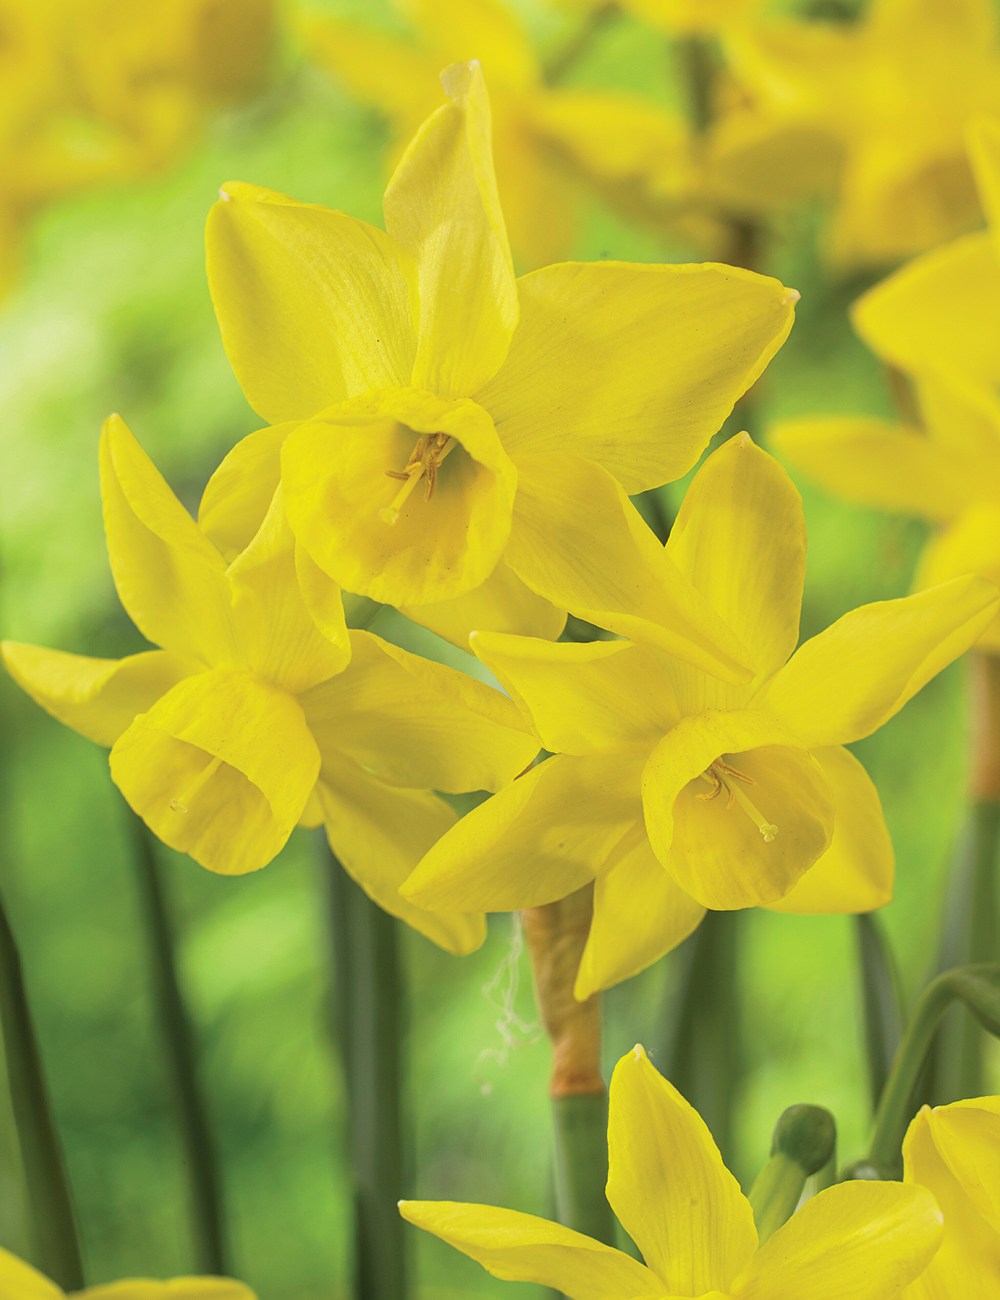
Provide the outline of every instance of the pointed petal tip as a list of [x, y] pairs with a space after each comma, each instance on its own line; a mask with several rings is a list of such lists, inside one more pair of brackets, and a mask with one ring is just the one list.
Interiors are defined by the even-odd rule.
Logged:
[[790, 288], [786, 288], [781, 301], [783, 305], [793, 305], [800, 300], [801, 296], [797, 290]]
[[647, 1057], [644, 1047], [640, 1044], [636, 1044], [632, 1050], [632, 1054], [637, 1061], [640, 1061]]
[[741, 448], [753, 445], [753, 441], [748, 431], [745, 430], [740, 432], [736, 436], [737, 445]]

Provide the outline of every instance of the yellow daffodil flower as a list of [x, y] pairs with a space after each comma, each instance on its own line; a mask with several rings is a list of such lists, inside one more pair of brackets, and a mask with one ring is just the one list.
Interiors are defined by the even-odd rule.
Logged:
[[1000, 111], [1000, 46], [997, 14], [992, 0], [873, 0], [860, 22], [849, 26], [796, 22], [742, 30], [727, 41], [728, 62], [751, 102], [720, 123], [715, 145], [716, 176], [724, 190], [758, 208], [772, 191], [787, 197], [811, 188], [831, 171], [831, 147], [841, 155], [829, 244], [832, 258], [844, 264], [877, 264], [896, 261], [951, 238], [976, 225], [981, 215], [964, 147], [964, 129], [975, 114]]
[[[256, 1300], [255, 1293], [243, 1283], [228, 1278], [215, 1276], [183, 1276], [164, 1280], [148, 1278], [130, 1278], [86, 1288], [72, 1294], [80, 1300], [192, 1300]], [[0, 1289], [6, 1300], [65, 1300], [66, 1293], [55, 1283], [39, 1271], [7, 1250], [0, 1248]]]
[[626, 496], [675, 478], [691, 467], [740, 394], [759, 375], [789, 331], [796, 294], [775, 281], [726, 265], [562, 264], [515, 280], [492, 172], [489, 105], [481, 69], [475, 63], [453, 67], [442, 76], [452, 101], [428, 120], [403, 158], [384, 196], [388, 234], [345, 215], [246, 185], [227, 185], [208, 222], [209, 278], [227, 352], [250, 403], [276, 427], [240, 444], [245, 479], [266, 497], [280, 472], [291, 529], [316, 564], [347, 590], [400, 606], [413, 618], [460, 641], [475, 627], [556, 636], [566, 609], [627, 635], [639, 623], [666, 648], [723, 675], [740, 677], [745, 650], [665, 555]]
[[929, 1188], [944, 1215], [944, 1237], [939, 1251], [920, 1277], [903, 1292], [904, 1300], [996, 1300], [1000, 1295], [1000, 1097], [985, 1097], [936, 1108], [924, 1107], [911, 1123], [903, 1147], [905, 1184]]
[[530, 268], [543, 265], [565, 255], [573, 230], [572, 193], [554, 155], [563, 155], [576, 171], [596, 182], [641, 182], [654, 177], [657, 192], [680, 188], [686, 165], [686, 130], [679, 117], [635, 96], [609, 90], [566, 90], [547, 87], [528, 37], [510, 8], [499, 0], [464, 0], [459, 7], [449, 0], [408, 0], [404, 8], [416, 31], [417, 45], [340, 20], [316, 17], [306, 28], [312, 54], [357, 96], [384, 111], [392, 122], [395, 159], [400, 156], [419, 126], [440, 104], [440, 68], [476, 57], [490, 82], [493, 107], [493, 147], [500, 198], [515, 252]]
[[570, 644], [483, 633], [473, 635], [472, 645], [530, 719], [542, 746], [556, 754], [468, 815], [430, 850], [402, 891], [423, 906], [500, 911], [542, 905], [595, 880], [593, 922], [574, 990], [579, 1000], [636, 973], [687, 937], [708, 908], [725, 910], [761, 905], [798, 913], [871, 911], [891, 898], [893, 855], [875, 787], [846, 745], [869, 734], [897, 712], [930, 678], [971, 644], [1000, 608], [997, 589], [981, 578], [964, 578], [916, 596], [861, 607], [796, 649], [806, 545], [800, 497], [781, 467], [743, 433], [709, 457], [689, 488], [666, 547], [675, 562], [753, 653], [756, 675], [749, 685], [726, 684], [643, 645], [622, 641]]
[[55, 718], [110, 749], [111, 775], [130, 804], [164, 842], [214, 871], [235, 875], [262, 868], [280, 851], [297, 822], [325, 823], [333, 849], [346, 868], [381, 906], [454, 951], [470, 951], [484, 935], [482, 917], [430, 914], [399, 898], [397, 886], [431, 843], [457, 820], [450, 808], [433, 793], [500, 788], [522, 770], [538, 750], [512, 704], [499, 692], [446, 667], [410, 655], [365, 632], [347, 633], [339, 591], [293, 542], [278, 492], [258, 529], [248, 525], [249, 512], [226, 492], [231, 469], [225, 461], [205, 492], [199, 526], [183, 508], [119, 417], [109, 419], [101, 443], [102, 491], [111, 568], [122, 603], [143, 635], [160, 648], [118, 660], [94, 659], [12, 642], [3, 644], [4, 661], [15, 680]]
[[[860, 334], [879, 356], [912, 376], [924, 427], [865, 418], [836, 417], [787, 420], [773, 427], [772, 445], [832, 493], [870, 505], [915, 515], [940, 526], [925, 548], [915, 580], [916, 588], [935, 585], [966, 572], [1000, 580], [1000, 340], [996, 327], [1000, 289], [1000, 119], [981, 121], [972, 134], [972, 152], [983, 202], [992, 219], [992, 230], [969, 235], [920, 257], [867, 293], [855, 305], [853, 317]], [[1000, 622], [994, 622], [979, 641], [982, 650], [1000, 654]]]
[[891, 1300], [928, 1265], [942, 1237], [941, 1214], [926, 1187], [887, 1182], [848, 1182], [830, 1187], [808, 1200], [761, 1246], [753, 1213], [700, 1116], [636, 1047], [616, 1065], [610, 1088], [608, 1201], [645, 1262], [565, 1227], [531, 1215], [490, 1206], [443, 1202], [401, 1202], [402, 1216], [473, 1258], [497, 1278], [541, 1283], [575, 1300], [681, 1300], [689, 1297], [711, 1300]]

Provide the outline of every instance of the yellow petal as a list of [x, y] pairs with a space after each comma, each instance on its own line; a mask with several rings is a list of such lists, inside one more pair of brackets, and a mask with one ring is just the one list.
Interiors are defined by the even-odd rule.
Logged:
[[809, 1200], [767, 1241], [731, 1289], [733, 1300], [840, 1300], [885, 1300], [921, 1273], [938, 1248], [942, 1236], [941, 1215], [932, 1195], [923, 1188], [890, 1182], [851, 1181], [828, 1188]]
[[[316, 563], [345, 589], [391, 604], [422, 604], [459, 596], [479, 586], [494, 570], [508, 538], [517, 477], [486, 412], [468, 400], [443, 401], [429, 394], [405, 390], [344, 404], [301, 426], [284, 441], [282, 471], [287, 512], [293, 529]], [[409, 487], [404, 473], [412, 455], [422, 447], [441, 469], [424, 471]], [[426, 434], [454, 440], [426, 451]]]
[[769, 430], [768, 441], [772, 448], [831, 494], [866, 505], [913, 514], [934, 520], [951, 518], [968, 499], [974, 482], [935, 441], [917, 430], [870, 418], [828, 418], [781, 421]]
[[870, 734], [891, 717], [938, 672], [976, 641], [1000, 609], [996, 587], [981, 578], [967, 576], [899, 600], [874, 603], [852, 611], [802, 646], [754, 702], [780, 719], [810, 748], [849, 743]]
[[735, 635], [678, 570], [613, 477], [594, 463], [577, 456], [552, 453], [518, 457], [519, 482], [506, 561], [529, 587], [556, 604], [601, 627], [657, 647], [727, 681], [748, 682], [747, 652]]
[[969, 149], [984, 210], [995, 231], [1000, 232], [1000, 120], [996, 117], [983, 117], [973, 122], [968, 131]]
[[663, 1297], [663, 1284], [655, 1274], [628, 1255], [553, 1222], [526, 1214], [491, 1206], [448, 1202], [401, 1201], [400, 1213], [410, 1223], [431, 1232], [480, 1263], [490, 1274], [505, 1280], [528, 1281], [551, 1287], [573, 1300], [637, 1300], [641, 1297]]
[[511, 9], [496, 0], [465, 0], [457, 7], [449, 0], [403, 0], [402, 8], [424, 42], [439, 55], [439, 62], [483, 56], [485, 74], [491, 84], [495, 83], [506, 91], [520, 90], [538, 79], [538, 68], [526, 32]]
[[758, 1241], [752, 1211], [734, 1176], [726, 1169], [715, 1143], [698, 1113], [653, 1066], [640, 1046], [617, 1062], [610, 1087], [608, 1199], [621, 1223], [668, 1291], [681, 1296], [702, 1296], [706, 1291], [725, 1290], [754, 1252]]
[[773, 674], [785, 661], [797, 644], [806, 550], [806, 536], [800, 495], [778, 462], [754, 444], [747, 433], [732, 438], [710, 456], [691, 482], [668, 539], [665, 553], [749, 650], [751, 664], [761, 678]]
[[105, 420], [100, 447], [101, 486], [110, 565], [122, 604], [144, 637], [165, 649], [193, 657], [211, 666], [231, 665], [240, 662], [223, 560], [170, 489], [119, 416]]
[[343, 594], [337, 584], [318, 567], [301, 544], [294, 542], [294, 570], [302, 600], [315, 626], [326, 640], [332, 643], [344, 657], [344, 661], [350, 657], [350, 647], [346, 624], [346, 614]]
[[[248, 1287], [233, 1279], [210, 1276], [202, 1277], [195, 1276], [166, 1279], [130, 1278], [99, 1286], [89, 1287], [75, 1294], [87, 1300], [256, 1300], [255, 1293]], [[26, 1295], [25, 1300], [34, 1300]]]
[[318, 64], [334, 72], [353, 95], [391, 115], [410, 137], [427, 116], [440, 104], [442, 96], [437, 77], [442, 61], [417, 51], [395, 36], [319, 14], [306, 14], [303, 23], [309, 49]]
[[993, 1098], [993, 1110], [987, 1109], [971, 1101], [961, 1106], [947, 1106], [934, 1108], [927, 1120], [938, 1151], [963, 1189], [987, 1223], [1000, 1235], [1000, 1116]]
[[700, 924], [706, 909], [682, 891], [653, 853], [643, 823], [639, 823], [624, 837], [595, 881], [593, 918], [575, 984], [574, 996], [581, 1001], [640, 972], [683, 941]]
[[771, 910], [799, 914], [856, 913], [873, 911], [891, 901], [894, 875], [894, 853], [876, 788], [860, 763], [849, 751], [841, 747], [828, 747], [813, 751], [813, 757], [820, 766], [832, 792], [835, 814], [834, 831], [830, 846], [784, 898], [770, 905]]
[[566, 613], [529, 589], [502, 558], [483, 584], [461, 597], [429, 605], [402, 606], [401, 611], [409, 618], [463, 649], [469, 649], [469, 634], [479, 629], [556, 640], [566, 623]]
[[406, 652], [364, 631], [351, 631], [352, 659], [347, 670], [300, 696], [301, 706], [324, 755], [341, 751], [376, 778], [398, 786], [456, 792], [502, 788], [525, 768], [539, 749], [514, 704], [498, 690], [453, 669]]
[[[1000, 581], [1000, 504], [977, 503], [968, 507], [949, 525], [933, 536], [925, 548], [916, 572], [914, 585], [919, 588], [935, 587], [964, 574], [976, 573], [996, 584]], [[992, 651], [1000, 644], [1000, 622], [995, 618], [987, 627], [977, 643], [980, 649]]]
[[393, 239], [414, 258], [419, 273], [419, 337], [411, 382], [446, 398], [471, 396], [495, 374], [505, 358], [518, 316], [517, 290], [493, 171], [489, 98], [479, 63], [453, 64], [441, 76], [451, 103], [439, 108], [422, 127], [396, 169], [383, 198], [386, 227]]
[[116, 743], [110, 757], [112, 777], [133, 808], [168, 846], [190, 855], [208, 869], [225, 874], [241, 874], [264, 867], [282, 847], [301, 816], [319, 774], [320, 755], [296, 700], [247, 673], [219, 669], [184, 680], [135, 721]]
[[199, 527], [230, 563], [249, 545], [267, 514], [280, 480], [281, 448], [286, 436], [298, 426], [296, 421], [257, 430], [240, 441], [226, 456], [209, 480], [201, 500], [198, 516]]
[[423, 906], [459, 908], [464, 911], [505, 911], [541, 905], [564, 897], [593, 879], [621, 838], [642, 814], [639, 798], [640, 762], [631, 758], [599, 756], [557, 756], [536, 766], [500, 793], [471, 811], [428, 852], [401, 892]]
[[[725, 910], [765, 904], [784, 896], [830, 844], [834, 819], [832, 796], [821, 769], [774, 718], [756, 711], [709, 712], [684, 719], [665, 736], [646, 764], [643, 776], [643, 799], [646, 825], [654, 851], [684, 891], [708, 908]], [[721, 784], [716, 790], [708, 769], [720, 760], [728, 767], [717, 768]]]
[[429, 790], [401, 789], [376, 780], [346, 756], [326, 754], [317, 791], [331, 847], [345, 869], [381, 908], [396, 916], [446, 950], [456, 954], [467, 954], [480, 946], [487, 934], [484, 915], [426, 911], [400, 896], [399, 888], [425, 853], [458, 819], [445, 802]]
[[147, 652], [117, 660], [90, 658], [7, 640], [0, 647], [6, 669], [27, 694], [60, 722], [99, 744], [111, 746], [139, 714], [144, 712], [183, 678], [203, 670], [199, 662], [165, 651]]
[[1000, 401], [989, 386], [953, 371], [928, 371], [912, 378], [918, 405], [931, 438], [953, 463], [947, 483], [962, 483], [962, 505], [974, 498], [996, 499], [1000, 493], [994, 485], [1000, 483]]
[[322, 409], [360, 393], [409, 384], [415, 355], [416, 270], [410, 257], [381, 231], [347, 215], [249, 185], [230, 183], [210, 212], [206, 234], [209, 283], [227, 355], [250, 405], [270, 423], [308, 419]]
[[679, 718], [671, 693], [652, 653], [627, 642], [558, 643], [477, 631], [470, 640], [474, 653], [486, 664], [533, 723], [542, 746], [552, 752], [578, 754], [609, 753], [647, 755]]
[[728, 266], [686, 264], [675, 266], [567, 263], [534, 272], [518, 280], [522, 316], [504, 367], [476, 399], [491, 412], [504, 445], [516, 461], [525, 453], [571, 452], [599, 463], [633, 493], [682, 477], [696, 461], [739, 397], [755, 381], [790, 331], [797, 294], [771, 279]]
[[58, 1286], [29, 1264], [5, 1249], [0, 1248], [0, 1291], [12, 1300], [61, 1300], [64, 1294]]

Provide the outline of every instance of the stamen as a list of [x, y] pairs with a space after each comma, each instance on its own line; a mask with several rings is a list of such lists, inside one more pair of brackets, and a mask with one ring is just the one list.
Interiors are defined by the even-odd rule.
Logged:
[[441, 432], [420, 437], [403, 471], [385, 470], [388, 477], [404, 481], [404, 485], [389, 506], [379, 510], [380, 518], [387, 524], [393, 525], [397, 522], [403, 505], [420, 479], [426, 477], [425, 501], [429, 501], [433, 496], [436, 486], [439, 467], [456, 444], [454, 438]]
[[768, 822], [741, 789], [726, 777], [735, 778], [748, 784], [757, 784], [754, 778], [718, 759], [699, 776], [713, 787], [708, 793], [696, 794], [696, 799], [703, 801], [709, 801], [715, 798], [724, 787], [728, 793], [727, 812], [738, 801], [741, 808], [754, 822], [766, 842], [771, 844], [778, 832], [777, 826]]
[[171, 800], [170, 809], [175, 812], [184, 813], [188, 812], [191, 800], [218, 770], [222, 762], [221, 757], [215, 757], [195, 779], [179, 797]]

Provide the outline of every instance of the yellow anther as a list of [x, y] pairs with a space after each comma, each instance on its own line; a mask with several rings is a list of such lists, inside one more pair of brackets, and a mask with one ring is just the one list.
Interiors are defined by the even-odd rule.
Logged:
[[417, 442], [404, 471], [386, 470], [387, 477], [405, 481], [391, 504], [379, 511], [380, 518], [388, 524], [393, 525], [397, 522], [403, 505], [420, 479], [426, 477], [425, 500], [429, 501], [434, 494], [440, 465], [456, 444], [452, 436], [442, 433], [421, 436]]
[[778, 832], [777, 826], [768, 822], [746, 795], [731, 778], [735, 778], [748, 784], [756, 784], [755, 779], [724, 762], [719, 758], [704, 772], [699, 775], [713, 787], [708, 793], [696, 795], [697, 800], [711, 801], [725, 788], [728, 794], [727, 809], [731, 809], [736, 801], [757, 827], [766, 843], [772, 843]]
[[180, 796], [171, 800], [170, 809], [175, 812], [187, 813], [192, 799], [218, 770], [222, 762], [221, 757], [215, 757], [194, 780]]

